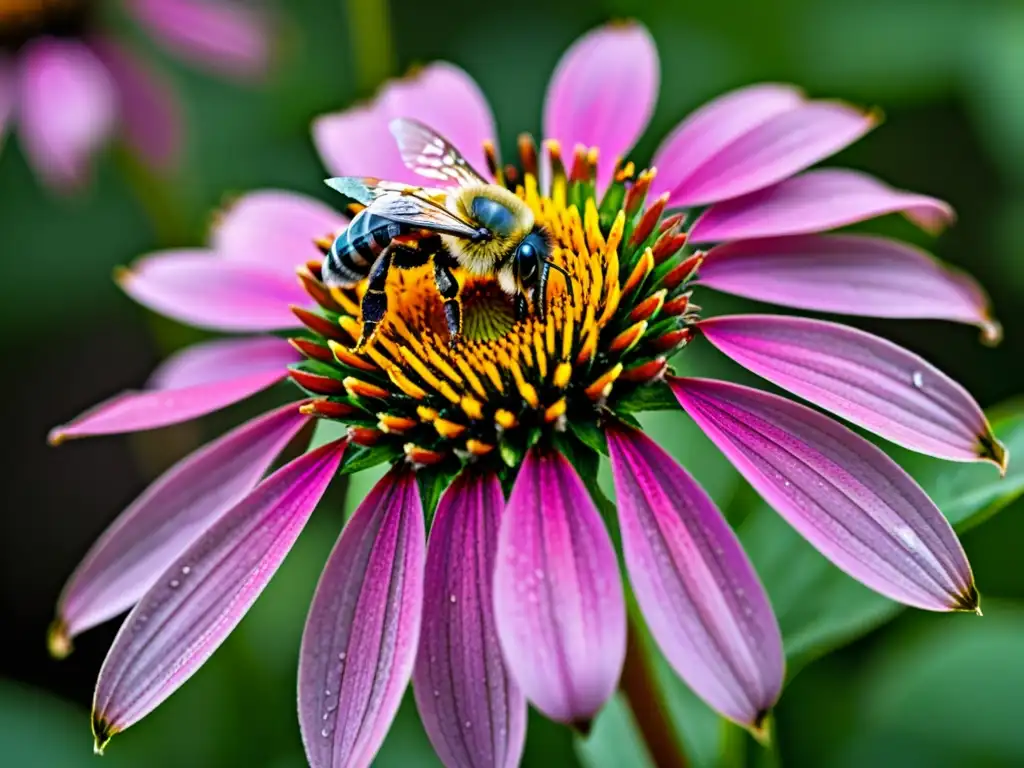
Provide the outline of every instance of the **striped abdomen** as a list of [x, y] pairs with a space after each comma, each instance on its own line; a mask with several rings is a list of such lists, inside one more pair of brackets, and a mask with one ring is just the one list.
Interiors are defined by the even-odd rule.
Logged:
[[367, 276], [373, 263], [381, 252], [389, 245], [392, 240], [403, 232], [403, 226], [364, 209], [354, 218], [349, 226], [336, 239], [324, 260], [323, 273], [325, 283], [330, 286], [347, 286], [359, 281]]

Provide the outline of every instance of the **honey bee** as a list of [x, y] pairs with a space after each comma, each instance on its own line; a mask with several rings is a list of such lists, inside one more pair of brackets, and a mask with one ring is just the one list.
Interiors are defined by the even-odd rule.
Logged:
[[426, 126], [413, 120], [400, 118], [389, 123], [405, 166], [422, 176], [454, 187], [419, 187], [367, 177], [339, 177], [326, 180], [326, 184], [364, 207], [332, 244], [321, 269], [327, 287], [348, 287], [368, 277], [367, 289], [361, 304], [363, 326], [356, 350], [369, 343], [387, 312], [386, 282], [390, 270], [420, 267], [433, 260], [434, 279], [442, 300], [451, 344], [456, 345], [461, 337], [462, 316], [459, 298], [460, 286], [451, 269], [460, 266], [473, 275], [494, 275], [501, 288], [514, 299], [516, 317], [521, 320], [531, 310], [543, 319], [550, 269], [565, 272], [550, 259], [551, 244], [548, 234], [536, 223], [532, 209], [512, 192], [481, 177], [451, 143]]

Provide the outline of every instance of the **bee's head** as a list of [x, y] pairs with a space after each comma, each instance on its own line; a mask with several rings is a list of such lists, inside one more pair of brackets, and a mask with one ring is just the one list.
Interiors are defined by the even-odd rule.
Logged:
[[520, 242], [513, 254], [513, 268], [519, 284], [523, 290], [531, 289], [536, 283], [540, 274], [542, 265], [549, 259], [550, 247], [548, 240], [543, 231], [538, 227], [534, 227], [532, 231]]

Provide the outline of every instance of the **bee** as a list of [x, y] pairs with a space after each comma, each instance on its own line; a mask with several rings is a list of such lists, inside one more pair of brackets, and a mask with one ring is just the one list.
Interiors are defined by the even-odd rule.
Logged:
[[551, 243], [548, 235], [535, 221], [533, 211], [514, 193], [483, 178], [448, 141], [418, 121], [400, 118], [389, 124], [405, 166], [422, 176], [454, 187], [420, 187], [368, 177], [339, 177], [326, 180], [326, 184], [364, 207], [331, 245], [321, 270], [327, 287], [349, 287], [365, 278], [369, 280], [361, 305], [363, 328], [355, 349], [359, 350], [369, 343], [387, 312], [386, 282], [390, 270], [419, 267], [433, 261], [435, 283], [441, 297], [452, 346], [461, 339], [462, 315], [459, 298], [460, 286], [452, 271], [458, 266], [475, 275], [494, 275], [501, 288], [513, 298], [516, 317], [521, 320], [531, 310], [543, 319], [550, 270], [565, 271], [550, 259]]

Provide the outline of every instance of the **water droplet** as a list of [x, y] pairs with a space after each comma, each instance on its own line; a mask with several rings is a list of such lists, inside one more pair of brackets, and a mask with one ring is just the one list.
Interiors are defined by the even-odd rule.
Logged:
[[330, 718], [330, 713], [325, 711], [322, 716], [322, 720], [326, 721]]
[[464, 723], [464, 727], [467, 729], [471, 728], [472, 723], [468, 720], [467, 719]]
[[171, 589], [177, 589], [180, 585], [180, 581], [176, 579], [174, 579], [170, 581], [169, 585]]
[[435, 698], [439, 698], [440, 696], [440, 692], [438, 689], [434, 689], [433, 691], [433, 695]]
[[904, 525], [897, 525], [893, 531], [906, 548], [913, 551], [919, 548], [920, 544], [920, 540], [916, 533], [908, 526]]
[[789, 480], [785, 480], [787, 481], [784, 481], [784, 487], [788, 488], [791, 487], [791, 483]]
[[191, 570], [190, 566], [186, 565], [181, 568], [181, 573], [184, 575], [188, 575], [191, 571]]
[[451, 594], [449, 598], [450, 602], [454, 605], [457, 601], [456, 594]]
[[329, 737], [330, 735], [330, 730], [326, 727], [321, 730], [321, 736], [325, 738]]
[[918, 389], [922, 389], [924, 385], [924, 377], [922, 371], [914, 371], [912, 375], [912, 383], [914, 387]]
[[339, 653], [338, 657], [340, 661], [344, 661], [346, 658], [346, 651], [345, 653], [344, 651]]
[[325, 689], [324, 695], [327, 696], [331, 696], [332, 694], [331, 690], [329, 689]]

